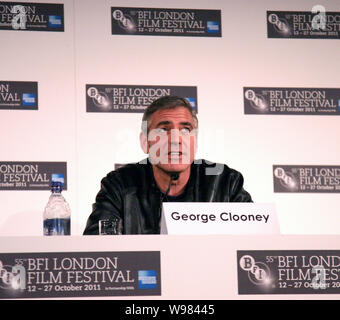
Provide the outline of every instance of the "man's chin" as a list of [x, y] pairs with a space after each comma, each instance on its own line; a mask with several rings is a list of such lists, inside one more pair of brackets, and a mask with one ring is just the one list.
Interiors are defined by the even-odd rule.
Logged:
[[156, 166], [163, 171], [169, 173], [173, 173], [175, 172], [180, 173], [186, 171], [190, 166], [190, 164], [160, 164], [160, 163], [156, 165]]

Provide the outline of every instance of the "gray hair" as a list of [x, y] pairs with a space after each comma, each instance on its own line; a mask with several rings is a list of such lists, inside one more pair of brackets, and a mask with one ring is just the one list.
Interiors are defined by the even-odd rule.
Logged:
[[[149, 121], [153, 113], [154, 113], [159, 110], [168, 109], [173, 109], [177, 107], [183, 107], [187, 109], [190, 113], [192, 116], [194, 120], [194, 127], [198, 129], [198, 119], [195, 111], [192, 107], [190, 103], [184, 98], [177, 96], [164, 96], [155, 100], [148, 106], [144, 112], [142, 120], [142, 132], [147, 133], [150, 124]], [[147, 122], [147, 128], [144, 127]]]

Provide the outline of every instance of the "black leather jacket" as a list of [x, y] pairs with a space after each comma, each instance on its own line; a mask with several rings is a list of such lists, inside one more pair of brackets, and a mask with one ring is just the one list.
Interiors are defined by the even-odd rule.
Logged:
[[[96, 197], [96, 201], [93, 205], [93, 212], [89, 217], [84, 231], [84, 235], [98, 234], [98, 226], [99, 220], [108, 219], [114, 215], [122, 219], [123, 234], [160, 234], [160, 213], [161, 201], [164, 195], [157, 186], [153, 173], [152, 166], [147, 160], [147, 164], [129, 164], [109, 173], [101, 182], [101, 189]], [[205, 160], [195, 160], [191, 167], [191, 174], [183, 195], [174, 201], [193, 202], [252, 202], [250, 194], [243, 189], [243, 176], [238, 172], [224, 165], [208, 162]]]

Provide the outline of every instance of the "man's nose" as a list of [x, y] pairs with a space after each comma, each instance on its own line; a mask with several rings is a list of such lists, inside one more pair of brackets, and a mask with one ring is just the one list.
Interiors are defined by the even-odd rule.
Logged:
[[180, 131], [180, 130], [175, 128], [170, 130], [170, 134], [168, 138], [169, 139], [169, 143], [172, 144], [181, 144], [182, 142], [182, 137]]

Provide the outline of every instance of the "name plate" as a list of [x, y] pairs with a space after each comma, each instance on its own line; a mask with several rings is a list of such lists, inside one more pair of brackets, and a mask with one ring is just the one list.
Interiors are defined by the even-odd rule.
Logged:
[[193, 202], [165, 202], [163, 206], [161, 225], [161, 234], [185, 235], [204, 234], [280, 234], [279, 223], [274, 203], [239, 203]]

